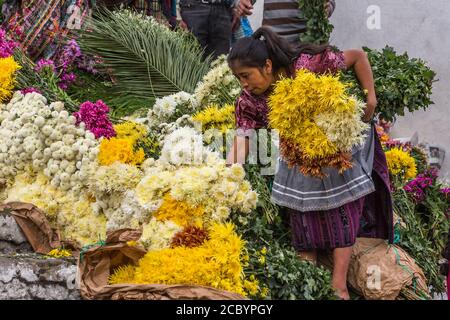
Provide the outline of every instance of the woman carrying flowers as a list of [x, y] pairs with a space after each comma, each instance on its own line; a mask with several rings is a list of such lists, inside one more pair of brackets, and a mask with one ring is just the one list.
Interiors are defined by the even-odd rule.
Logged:
[[347, 273], [353, 247], [357, 236], [388, 239], [393, 243], [393, 218], [388, 171], [385, 157], [372, 120], [377, 101], [371, 67], [366, 55], [362, 50], [335, 51], [328, 45], [319, 46], [304, 44], [295, 49], [268, 29], [263, 27], [257, 30], [252, 37], [240, 39], [233, 47], [228, 57], [228, 64], [244, 89], [236, 104], [236, 122], [238, 132], [228, 159], [228, 163], [244, 163], [249, 151], [248, 130], [268, 127], [269, 97], [273, 92], [277, 80], [288, 77], [293, 78], [297, 71], [306, 69], [316, 74], [335, 74], [347, 68], [353, 68], [363, 89], [367, 92], [367, 97], [363, 120], [371, 125], [362, 147], [352, 149], [352, 166], [342, 173], [331, 167], [325, 168], [327, 177], [319, 178], [302, 174], [296, 167], [289, 167], [281, 157], [274, 182], [271, 197], [273, 202], [287, 209], [292, 231], [292, 242], [300, 258], [316, 262], [318, 250], [333, 250], [334, 267], [333, 274], [333, 284], [339, 298], [350, 299], [346, 283]]

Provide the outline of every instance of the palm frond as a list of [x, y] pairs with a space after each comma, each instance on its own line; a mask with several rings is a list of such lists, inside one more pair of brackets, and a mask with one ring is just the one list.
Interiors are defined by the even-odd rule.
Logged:
[[84, 52], [99, 57], [102, 62], [101, 67], [111, 72], [116, 81], [112, 95], [122, 99], [114, 100], [119, 108], [123, 108], [127, 106], [122, 104], [125, 96], [132, 97], [138, 101], [152, 101], [156, 98], [182, 91], [193, 93], [196, 85], [209, 70], [210, 58], [202, 59], [203, 51], [197, 41], [191, 34], [181, 31], [173, 31], [155, 21], [151, 18], [126, 10], [122, 10], [113, 12], [103, 9], [94, 18], [89, 19], [87, 30], [81, 37], [79, 41], [81, 47]]

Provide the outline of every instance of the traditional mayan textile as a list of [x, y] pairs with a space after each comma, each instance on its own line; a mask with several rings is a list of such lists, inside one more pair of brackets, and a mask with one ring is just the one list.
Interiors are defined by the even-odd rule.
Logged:
[[65, 44], [67, 39], [73, 32], [81, 29], [86, 19], [90, 14], [93, 5], [93, 1], [81, 0], [30, 0], [26, 1], [7, 1], [5, 7], [5, 14], [6, 18], [3, 26], [11, 36], [15, 38], [32, 59], [36, 59], [40, 57], [51, 58], [60, 47]]

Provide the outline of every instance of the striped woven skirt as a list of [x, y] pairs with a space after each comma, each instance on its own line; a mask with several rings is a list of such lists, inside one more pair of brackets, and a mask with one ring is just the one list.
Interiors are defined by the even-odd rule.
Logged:
[[319, 211], [301, 212], [287, 208], [292, 234], [292, 244], [297, 251], [306, 251], [316, 249], [331, 249], [351, 246], [355, 243], [358, 233], [363, 210], [365, 197], [363, 197], [352, 202], [346, 204], [338, 208], [324, 211]]
[[288, 214], [292, 235], [292, 244], [297, 251], [305, 251], [317, 249], [330, 249], [348, 247], [353, 245], [358, 237], [388, 239], [389, 243], [393, 243], [393, 215], [389, 176], [386, 158], [379, 139], [375, 135], [375, 145], [372, 178], [376, 191], [336, 208], [322, 211], [308, 211], [302, 212], [285, 207]]

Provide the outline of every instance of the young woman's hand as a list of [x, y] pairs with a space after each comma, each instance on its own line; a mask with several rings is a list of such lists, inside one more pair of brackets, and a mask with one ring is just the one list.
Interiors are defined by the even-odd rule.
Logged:
[[369, 94], [367, 98], [365, 111], [363, 112], [365, 113], [362, 120], [365, 122], [370, 122], [372, 119], [374, 115], [375, 110], [377, 105], [377, 100], [375, 94]]

